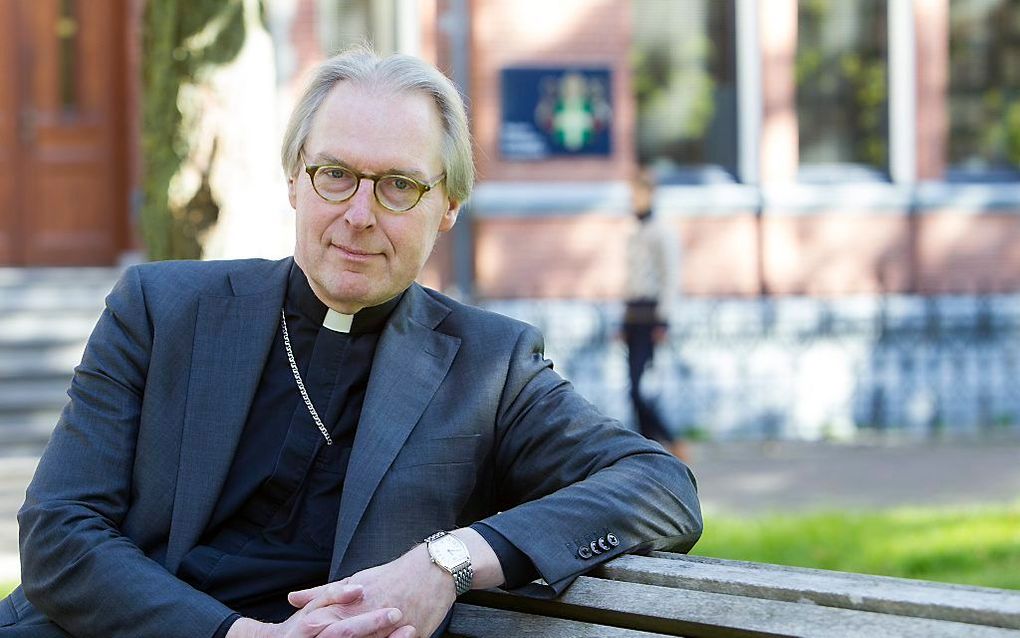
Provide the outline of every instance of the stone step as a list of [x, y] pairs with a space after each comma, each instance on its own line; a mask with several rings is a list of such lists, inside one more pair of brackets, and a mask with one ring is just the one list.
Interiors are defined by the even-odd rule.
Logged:
[[68, 384], [74, 368], [80, 361], [84, 346], [75, 344], [37, 350], [17, 349], [0, 349], [0, 382], [23, 380], [59, 379]]
[[61, 288], [45, 287], [0, 289], [0, 314], [5, 315], [17, 312], [49, 312], [58, 310], [69, 311], [83, 311], [93, 313], [97, 316], [104, 306], [105, 298], [114, 283], [110, 281], [110, 285]]
[[106, 268], [42, 269], [7, 269], [0, 269], [0, 449], [6, 456], [12, 453], [39, 454], [45, 446], [68, 399], [66, 395], [74, 368], [80, 361], [85, 343], [103, 309], [105, 297], [119, 276], [119, 270]]
[[[49, 439], [58, 421], [60, 413], [59, 409], [38, 409], [14, 414], [0, 414], [0, 448], [4, 455], [15, 453], [33, 454], [37, 455], [41, 453]], [[0, 458], [0, 463], [5, 462]]]
[[0, 346], [24, 342], [33, 343], [43, 343], [50, 341], [57, 343], [66, 343], [70, 341], [79, 341], [83, 343], [87, 340], [99, 317], [99, 310], [95, 311], [45, 311], [6, 313], [0, 314]]
[[0, 268], [0, 315], [5, 317], [14, 312], [58, 310], [72, 310], [87, 311], [97, 316], [103, 305], [105, 297], [112, 288], [120, 274], [121, 270], [110, 268]]
[[4, 267], [0, 269], [0, 288], [20, 286], [30, 284], [45, 284], [69, 282], [80, 283], [100, 283], [117, 280], [123, 270], [116, 267], [38, 267], [34, 268]]
[[82, 352], [88, 339], [89, 333], [74, 335], [75, 334], [60, 335], [19, 337], [16, 335], [0, 334], [0, 358], [16, 352], [34, 352], [45, 353], [55, 350], [61, 351], [66, 348], [77, 347]]
[[6, 381], [0, 385], [0, 416], [14, 416], [28, 412], [49, 411], [59, 411], [68, 402], [67, 391], [70, 384], [65, 380], [28, 380]]

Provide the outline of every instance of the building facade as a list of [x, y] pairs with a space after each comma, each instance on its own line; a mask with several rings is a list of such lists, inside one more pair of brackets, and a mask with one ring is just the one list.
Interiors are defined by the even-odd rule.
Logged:
[[[454, 232], [442, 239], [424, 278], [426, 283], [538, 322], [561, 347], [567, 373], [592, 396], [622, 397], [623, 361], [610, 338], [618, 317], [625, 236], [631, 223], [628, 178], [642, 165], [652, 166], [660, 181], [655, 208], [676, 229], [683, 257], [673, 362], [658, 377], [684, 390], [666, 397], [676, 424], [717, 432], [813, 436], [863, 427], [931, 429], [950, 422], [967, 429], [1020, 422], [1020, 408], [1003, 382], [1015, 365], [1011, 344], [1020, 268], [1020, 4], [1006, 0], [264, 0], [267, 30], [273, 39], [280, 128], [305, 71], [330, 52], [358, 41], [431, 59], [452, 77], [468, 98], [480, 178], [475, 193]], [[0, 263], [13, 266], [111, 264], [140, 246], [135, 236], [138, 183], [139, 26], [144, 0], [0, 0], [0, 67], [14, 71], [0, 78]], [[1002, 361], [964, 363], [946, 339], [998, 352]], [[733, 357], [735, 338], [760, 344], [727, 363], [703, 363]], [[821, 391], [811, 381], [826, 372], [837, 381]], [[794, 335], [824, 352], [788, 347]], [[608, 397], [602, 407], [623, 416], [625, 406]], [[891, 338], [911, 334], [915, 347]], [[275, 208], [288, 212], [282, 189]]]

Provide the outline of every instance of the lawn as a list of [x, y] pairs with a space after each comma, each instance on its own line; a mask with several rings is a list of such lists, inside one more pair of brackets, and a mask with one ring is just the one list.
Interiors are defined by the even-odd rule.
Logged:
[[824, 512], [811, 514], [743, 519], [706, 513], [704, 536], [691, 554], [715, 557], [1003, 588], [1020, 589], [1020, 507], [1020, 503], [1012, 506], [973, 508], [906, 508], [872, 512]]

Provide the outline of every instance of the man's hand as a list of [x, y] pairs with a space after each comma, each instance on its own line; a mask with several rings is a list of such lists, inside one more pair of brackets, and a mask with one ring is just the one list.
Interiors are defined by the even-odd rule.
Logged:
[[322, 605], [321, 601], [335, 597], [337, 590], [352, 585], [363, 587], [363, 598], [354, 605], [357, 610], [367, 614], [376, 609], [398, 608], [403, 611], [402, 629], [410, 637], [428, 638], [439, 626], [454, 603], [456, 596], [454, 582], [450, 575], [432, 563], [424, 545], [419, 545], [399, 558], [389, 563], [361, 571], [342, 581], [290, 594], [289, 599], [292, 605], [306, 609]]
[[338, 585], [293, 614], [288, 620], [279, 624], [268, 624], [245, 618], [240, 619], [233, 624], [227, 634], [227, 638], [335, 638], [341, 636], [348, 638], [413, 638], [414, 629], [401, 622], [403, 614], [396, 608], [382, 608], [364, 612], [354, 610], [363, 601], [364, 589], [356, 585]]
[[[428, 638], [440, 625], [456, 599], [456, 590], [452, 576], [430, 560], [426, 546], [422, 543], [394, 561], [359, 572], [341, 581], [310, 589], [291, 593], [288, 598], [292, 605], [306, 609], [319, 605], [319, 600], [335, 598], [345, 585], [360, 585], [363, 589], [363, 596], [352, 606], [358, 613], [383, 608], [398, 608], [404, 613], [397, 633], [390, 634], [391, 638]], [[498, 557], [480, 534], [469, 526], [451, 532], [467, 544], [474, 572], [473, 588], [481, 589], [499, 586], [505, 581]]]

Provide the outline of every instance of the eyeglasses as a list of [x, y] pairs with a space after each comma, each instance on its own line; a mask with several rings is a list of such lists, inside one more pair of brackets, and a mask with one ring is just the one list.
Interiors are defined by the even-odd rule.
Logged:
[[332, 203], [341, 203], [353, 197], [358, 190], [362, 179], [372, 180], [374, 197], [385, 208], [393, 212], [405, 212], [416, 206], [424, 195], [445, 179], [445, 172], [431, 183], [424, 183], [414, 178], [399, 174], [377, 175], [364, 174], [342, 165], [323, 165], [309, 166], [305, 165], [305, 171], [309, 176], [314, 190], [323, 199]]

